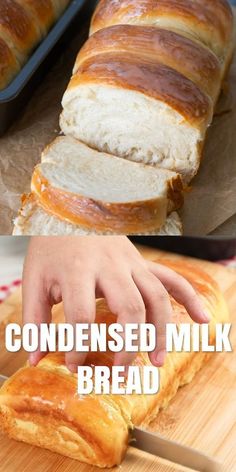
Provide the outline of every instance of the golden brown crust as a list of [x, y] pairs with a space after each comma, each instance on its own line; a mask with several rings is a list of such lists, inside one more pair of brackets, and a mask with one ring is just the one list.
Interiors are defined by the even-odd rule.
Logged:
[[55, 14], [51, 0], [16, 0], [18, 4], [25, 8], [27, 12], [31, 17], [33, 22], [38, 26], [39, 26], [44, 35], [49, 30], [56, 18]]
[[25, 193], [21, 195], [21, 201], [22, 207], [28, 204], [32, 204], [32, 206], [35, 202], [35, 198], [34, 194], [31, 193], [27, 194], [25, 194]]
[[52, 187], [48, 181], [43, 177], [38, 167], [36, 167], [32, 179], [32, 188], [39, 200], [39, 204], [48, 212], [59, 218], [82, 227], [99, 231], [111, 231], [118, 234], [138, 234], [159, 229], [165, 224], [167, 214], [179, 208], [183, 203], [183, 185], [180, 177], [178, 176], [169, 181], [168, 188], [167, 197], [159, 198], [146, 201], [129, 203], [108, 203], [99, 201], [63, 190]]
[[[196, 373], [205, 363], [212, 354], [204, 353], [173, 353], [168, 354], [165, 365], [161, 370], [161, 389], [157, 395], [88, 395], [81, 397], [76, 394], [77, 376], [69, 372], [65, 366], [64, 354], [60, 353], [50, 354], [40, 361], [36, 368], [24, 367], [5, 383], [0, 392], [0, 417], [2, 429], [11, 437], [58, 452], [78, 460], [102, 467], [115, 465], [120, 463], [127, 447], [128, 433], [131, 423], [135, 425], [147, 425], [162, 407], [166, 407], [180, 386], [190, 382]], [[183, 258], [176, 260], [160, 258], [160, 262], [184, 276], [191, 283], [202, 299], [205, 308], [211, 316], [210, 342], [214, 344], [215, 334], [215, 323], [228, 322], [228, 311], [223, 297], [216, 282], [201, 269]], [[99, 365], [111, 367], [113, 363], [113, 353], [108, 351], [104, 353], [89, 353], [86, 364], [92, 367]], [[110, 311], [103, 299], [97, 302], [96, 322], [110, 324], [116, 322], [116, 317]], [[189, 319], [184, 308], [172, 300], [173, 312], [172, 322], [179, 324]], [[138, 354], [134, 364], [140, 366], [151, 365], [147, 354]]]
[[227, 0], [160, 0], [156, 1], [152, 0], [101, 0], [94, 14], [91, 27], [92, 34], [99, 29], [116, 24], [120, 24], [131, 23], [136, 24], [140, 23], [145, 24], [158, 24], [165, 17], [174, 23], [176, 22], [176, 29], [178, 29], [178, 23], [183, 22], [195, 36], [206, 44], [212, 46], [212, 50], [219, 47], [223, 53], [227, 48], [232, 39], [233, 19], [233, 15], [232, 10]]
[[57, 17], [59, 17], [66, 8], [71, 1], [72, 0], [51, 0]]
[[77, 87], [89, 84], [111, 86], [135, 91], [141, 93], [148, 97], [162, 101], [172, 108], [181, 115], [190, 123], [205, 129], [212, 117], [213, 111], [212, 102], [209, 97], [200, 90], [199, 87], [178, 72], [165, 65], [147, 59], [117, 54], [108, 53], [99, 55], [95, 58], [91, 58], [81, 64], [76, 73], [72, 78], [68, 88], [69, 91]]
[[208, 49], [195, 42], [179, 34], [156, 27], [125, 25], [117, 25], [99, 31], [90, 37], [79, 53], [75, 64], [74, 73], [84, 61], [95, 57], [99, 54], [113, 53], [111, 54], [121, 53], [125, 55], [133, 55], [139, 58], [148, 58], [154, 62], [159, 62], [177, 71], [195, 83], [202, 90], [215, 100], [219, 92], [221, 76], [221, 66], [219, 61], [215, 55]]
[[[59, 0], [56, 2], [51, 0], [0, 0], [0, 42], [6, 44], [9, 50], [4, 49], [0, 43], [0, 90], [5, 88], [19, 71], [20, 66], [24, 65], [27, 60], [30, 53], [48, 32], [54, 22], [61, 12], [70, 1], [64, 0]], [[55, 2], [58, 6], [53, 6]]]
[[185, 189], [186, 190], [187, 189], [183, 187], [183, 183], [182, 179], [179, 174], [176, 178], [169, 181], [168, 186], [167, 197], [169, 201], [168, 214], [174, 211], [179, 209], [183, 206], [184, 202], [183, 190]]
[[20, 66], [13, 53], [8, 46], [5, 41], [0, 38], [0, 90], [4, 89], [7, 86], [5, 85], [11, 82], [11, 81], [18, 72], [20, 70]]
[[22, 62], [24, 62], [23, 56], [27, 56], [29, 52], [37, 43], [41, 39], [38, 31], [36, 27], [31, 18], [25, 9], [14, 0], [8, 0], [7, 2], [4, 0], [0, 0], [0, 36], [9, 44], [11, 48], [15, 48], [18, 55], [22, 58]]
[[[79, 454], [76, 450], [80, 445], [80, 437], [94, 452], [94, 464], [103, 467], [119, 464], [122, 460], [128, 444], [128, 431], [129, 427], [124, 420], [119, 409], [108, 400], [94, 396], [81, 397], [77, 395], [77, 380], [67, 372], [55, 370], [49, 355], [49, 363], [41, 368], [26, 367], [16, 373], [14, 377], [2, 391], [3, 396], [5, 396], [7, 408], [14, 410], [14, 419], [33, 423], [37, 426], [40, 422], [40, 417], [44, 426], [46, 422], [55, 426], [55, 431], [58, 429], [58, 422], [61, 428], [69, 429], [74, 434], [73, 439], [78, 437], [78, 444], [75, 443], [74, 452], [68, 455], [75, 458]], [[58, 441], [58, 437], [55, 432], [54, 443], [50, 449], [60, 453], [62, 445]], [[14, 438], [14, 428], [7, 433]], [[44, 437], [42, 437], [40, 445], [44, 446]], [[42, 430], [45, 436], [47, 425], [46, 428]], [[57, 358], [57, 354], [55, 354], [52, 358]], [[116, 441], [116, 447], [113, 446]]]

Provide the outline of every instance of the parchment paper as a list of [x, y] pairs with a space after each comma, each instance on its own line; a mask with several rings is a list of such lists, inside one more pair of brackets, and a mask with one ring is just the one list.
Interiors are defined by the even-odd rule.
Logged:
[[[12, 221], [20, 205], [20, 194], [29, 192], [32, 172], [35, 165], [40, 159], [40, 154], [43, 149], [59, 132], [58, 121], [61, 99], [70, 77], [76, 54], [86, 37], [87, 29], [82, 31], [67, 48], [66, 53], [59, 58], [58, 62], [48, 74], [41, 85], [37, 90], [21, 117], [4, 137], [0, 139], [0, 235], [12, 234]], [[184, 224], [185, 234], [199, 236], [206, 235], [215, 231], [217, 235], [236, 236], [236, 225], [233, 217], [236, 213], [236, 56], [230, 71], [228, 83], [219, 102], [213, 124], [209, 130], [201, 170], [192, 184], [192, 190], [187, 194], [184, 208], [181, 212]]]
[[[185, 205], [181, 213], [183, 219], [185, 234], [195, 236], [202, 235], [206, 235], [216, 230], [216, 234], [221, 235], [236, 236], [236, 230], [235, 226], [232, 222], [231, 217], [236, 214], [236, 54], [233, 63], [231, 67], [228, 81], [225, 83], [224, 90], [217, 105], [213, 123], [209, 129], [202, 162], [199, 173], [192, 183], [192, 189], [186, 196], [185, 201]], [[224, 227], [222, 233], [218, 233], [222, 224]]]

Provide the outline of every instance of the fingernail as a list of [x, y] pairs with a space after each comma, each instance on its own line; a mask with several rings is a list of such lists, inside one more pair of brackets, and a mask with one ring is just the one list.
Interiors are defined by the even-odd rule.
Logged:
[[206, 313], [202, 313], [202, 320], [203, 318], [204, 322], [209, 323], [211, 319], [209, 315]]
[[164, 350], [162, 350], [158, 352], [156, 356], [156, 362], [158, 367], [164, 366], [163, 365], [165, 361], [166, 355], [166, 351]]
[[77, 365], [75, 364], [70, 364], [69, 363], [68, 368], [72, 373], [77, 373]]

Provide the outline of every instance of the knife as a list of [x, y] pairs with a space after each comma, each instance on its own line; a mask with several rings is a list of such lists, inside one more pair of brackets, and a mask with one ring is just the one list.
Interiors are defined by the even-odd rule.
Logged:
[[[197, 472], [222, 472], [222, 465], [218, 463], [212, 458], [196, 450], [165, 438], [159, 434], [148, 432], [139, 428], [135, 427], [132, 432], [131, 446], [143, 451], [167, 460], [174, 463], [179, 464]], [[0, 384], [4, 383], [9, 378], [0, 374]]]
[[165, 438], [157, 433], [148, 432], [139, 428], [135, 427], [132, 432], [132, 437], [133, 441], [131, 445], [136, 448], [143, 451], [167, 460], [176, 464], [179, 464], [192, 470], [199, 472], [222, 472], [223, 466], [212, 458], [196, 450]]

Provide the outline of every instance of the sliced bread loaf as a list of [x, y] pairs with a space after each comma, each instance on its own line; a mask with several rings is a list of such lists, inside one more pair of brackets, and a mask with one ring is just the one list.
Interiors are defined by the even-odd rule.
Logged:
[[[61, 236], [72, 235], [84, 236], [97, 234], [98, 235], [104, 234], [111, 235], [111, 232], [101, 233], [95, 231], [82, 228], [80, 226], [69, 223], [67, 221], [60, 219], [45, 211], [39, 204], [36, 197], [31, 194], [23, 197], [22, 207], [17, 217], [14, 222], [14, 226], [13, 235], [18, 236]], [[179, 236], [183, 233], [180, 219], [177, 213], [173, 212], [167, 219], [165, 225], [159, 230], [148, 233], [146, 235], [175, 236]]]
[[32, 190], [37, 196], [42, 207], [56, 216], [86, 229], [102, 232], [110, 232], [118, 234], [138, 234], [160, 229], [165, 222], [168, 214], [180, 207], [183, 202], [183, 188], [180, 176], [173, 172], [127, 161], [93, 150], [82, 143], [70, 137], [60, 137], [47, 147], [42, 156], [42, 163], [36, 167], [32, 179]]

